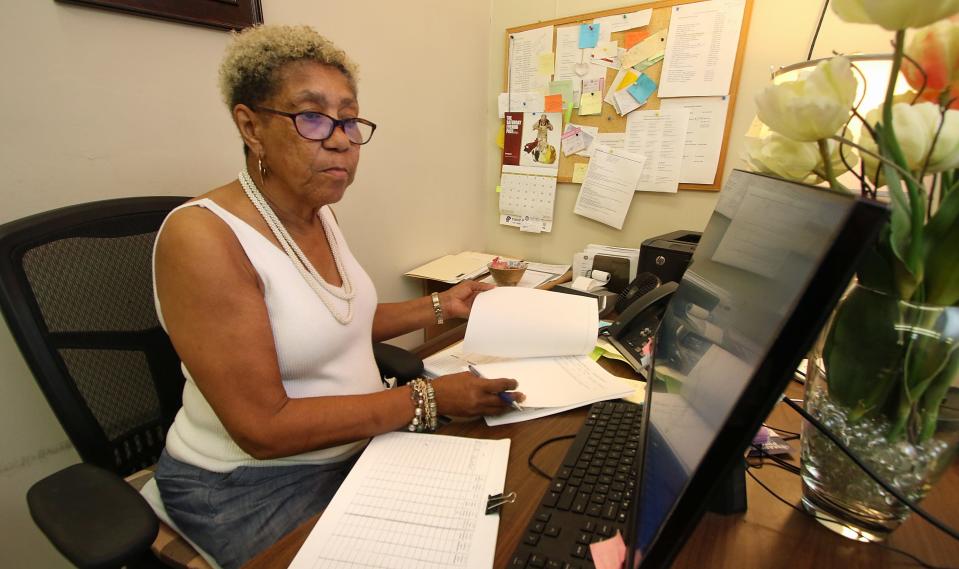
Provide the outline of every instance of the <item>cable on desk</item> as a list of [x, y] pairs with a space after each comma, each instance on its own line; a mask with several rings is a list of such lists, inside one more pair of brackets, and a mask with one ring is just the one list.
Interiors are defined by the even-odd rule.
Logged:
[[[768, 428], [779, 433], [784, 433], [791, 436], [798, 437], [800, 436], [800, 433], [794, 431], [783, 429], [764, 423], [763, 425]], [[793, 439], [788, 439], [784, 438], [784, 440], [791, 440]]]
[[866, 464], [817, 419], [800, 406], [787, 397], [783, 396], [782, 400], [806, 420], [813, 425], [834, 444], [874, 481], [911, 510], [941, 531], [959, 542], [959, 532], [944, 523], [910, 500], [896, 488], [884, 480], [870, 467]]
[[[751, 472], [755, 467], [751, 466], [747, 468], [746, 473], [751, 478], [772, 496], [787, 506], [804, 515], [813, 519], [827, 521], [833, 521], [817, 515], [793, 504], [774, 491], [760, 480]], [[904, 556], [909, 558], [923, 567], [930, 569], [957, 569], [955, 568], [932, 565], [924, 561], [913, 554], [880, 542], [871, 542], [870, 544]]]
[[785, 470], [794, 474], [800, 474], [801, 470], [800, 468], [777, 456], [775, 456], [765, 451], [761, 446], [754, 444], [750, 445], [761, 454], [758, 455], [762, 459], [768, 459], [777, 466]]
[[532, 471], [548, 480], [552, 480], [553, 476], [549, 475], [537, 466], [535, 465], [533, 461], [536, 455], [540, 450], [548, 445], [561, 440], [573, 439], [577, 436], [574, 434], [572, 435], [565, 435], [552, 438], [541, 443], [530, 452], [528, 459], [528, 466]]
[[768, 466], [778, 468], [786, 471], [791, 474], [799, 475], [791, 469], [787, 468], [780, 464], [775, 462], [765, 462], [762, 457], [756, 456], [745, 456], [747, 466], [755, 470], [761, 470]]

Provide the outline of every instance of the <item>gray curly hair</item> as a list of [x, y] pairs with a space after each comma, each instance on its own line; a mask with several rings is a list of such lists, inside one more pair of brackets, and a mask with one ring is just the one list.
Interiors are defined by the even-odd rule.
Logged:
[[286, 64], [297, 61], [308, 60], [331, 66], [341, 71], [347, 79], [352, 90], [357, 93], [356, 80], [358, 68], [340, 48], [308, 26], [260, 25], [233, 34], [233, 39], [227, 49], [219, 71], [219, 84], [223, 99], [231, 111], [238, 103], [253, 106], [263, 102], [277, 91], [276, 73]]

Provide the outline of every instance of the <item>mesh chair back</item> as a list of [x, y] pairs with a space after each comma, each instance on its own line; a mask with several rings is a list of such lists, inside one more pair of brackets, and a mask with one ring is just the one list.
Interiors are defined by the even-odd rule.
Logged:
[[164, 216], [188, 197], [148, 197], [115, 199], [67, 207], [0, 225], [0, 307], [17, 343], [48, 402], [83, 460], [125, 476], [156, 462], [163, 448], [165, 435], [181, 403], [183, 379], [176, 354], [155, 313], [152, 288], [152, 246]]

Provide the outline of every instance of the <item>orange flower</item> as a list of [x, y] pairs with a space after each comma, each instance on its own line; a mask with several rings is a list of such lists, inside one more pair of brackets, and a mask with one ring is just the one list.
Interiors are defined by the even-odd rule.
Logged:
[[[926, 86], [919, 99], [938, 103], [943, 92], [948, 93], [948, 98], [957, 100], [950, 107], [959, 109], [959, 16], [954, 16], [916, 31], [905, 50], [905, 54], [919, 64], [926, 73]], [[905, 60], [902, 67], [902, 73], [912, 87], [918, 91], [923, 86], [923, 74], [911, 61]]]

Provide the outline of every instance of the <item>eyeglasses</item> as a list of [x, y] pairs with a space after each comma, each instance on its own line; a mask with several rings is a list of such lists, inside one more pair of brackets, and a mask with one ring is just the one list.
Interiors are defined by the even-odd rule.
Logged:
[[307, 139], [315, 141], [322, 141], [331, 137], [336, 127], [340, 126], [351, 143], [361, 145], [369, 142], [377, 125], [365, 119], [359, 118], [336, 119], [326, 114], [314, 111], [308, 111], [296, 113], [290, 113], [264, 107], [256, 106], [254, 110], [267, 112], [286, 117], [292, 120], [298, 134]]

